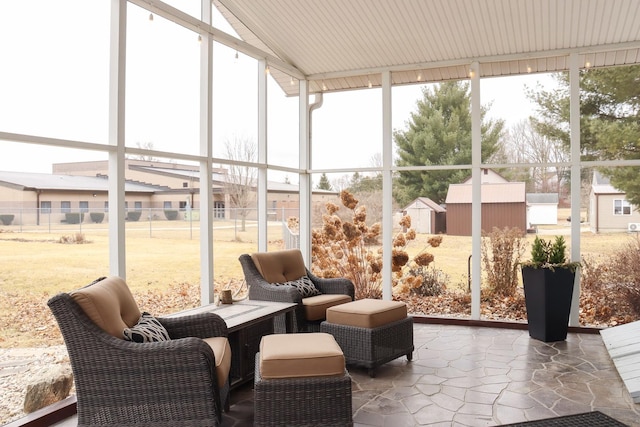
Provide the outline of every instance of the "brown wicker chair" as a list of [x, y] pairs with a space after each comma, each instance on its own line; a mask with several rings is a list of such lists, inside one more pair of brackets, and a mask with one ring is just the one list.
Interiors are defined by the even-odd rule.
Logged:
[[[347, 278], [321, 278], [314, 275], [306, 268], [301, 252], [297, 249], [291, 249], [262, 253], [244, 254], [239, 257], [249, 291], [249, 299], [256, 300], [297, 303], [294, 332], [316, 332], [320, 330], [320, 324], [326, 317], [326, 308], [346, 302], [353, 301], [355, 294], [354, 284]], [[301, 293], [295, 288], [290, 286], [277, 286], [273, 284], [300, 279], [304, 275], [310, 278], [313, 283], [322, 295], [313, 297], [303, 298]], [[275, 332], [282, 333], [286, 332], [284, 316], [276, 317]]]
[[[230, 354], [219, 358], [217, 367], [213, 348], [220, 344], [226, 352], [227, 326], [217, 314], [209, 313], [171, 318], [157, 318], [166, 329], [170, 337], [168, 341], [140, 343], [127, 341], [121, 337], [123, 329], [115, 324], [99, 326], [93, 319], [102, 316], [102, 320], [108, 322], [118, 317], [130, 327], [140, 318], [140, 312], [126, 284], [119, 277], [109, 277], [70, 293], [59, 293], [47, 302], [58, 323], [67, 347], [76, 386], [78, 426], [216, 426], [221, 424], [223, 407], [228, 410], [228, 375]], [[205, 340], [211, 337], [225, 337], [224, 341], [214, 338]], [[90, 308], [91, 303], [99, 303]]]

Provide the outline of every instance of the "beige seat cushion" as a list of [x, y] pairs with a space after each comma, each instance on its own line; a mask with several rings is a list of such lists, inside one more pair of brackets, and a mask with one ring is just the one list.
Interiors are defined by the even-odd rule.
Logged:
[[260, 345], [260, 355], [259, 359], [261, 376], [266, 379], [285, 378], [294, 378], [324, 376], [339, 376], [344, 375], [345, 367], [345, 359], [341, 349], [333, 337], [326, 333], [302, 333], [298, 334], [275, 334], [262, 337]]
[[125, 328], [130, 328], [136, 324], [140, 318], [141, 313], [128, 287], [123, 279], [116, 276], [112, 276], [95, 283], [72, 292], [70, 294], [92, 321], [110, 335], [123, 339], [123, 332]]
[[407, 310], [405, 302], [380, 300], [374, 299], [363, 299], [331, 307], [327, 311], [327, 321], [331, 323], [366, 328], [375, 328], [403, 319], [407, 317]]
[[212, 337], [203, 339], [212, 349], [215, 357], [217, 378], [219, 387], [222, 388], [227, 380], [230, 371], [231, 361], [232, 358], [230, 345], [226, 337]]
[[351, 302], [351, 297], [343, 294], [322, 294], [316, 296], [304, 298], [301, 300], [304, 307], [305, 319], [309, 321], [324, 320], [326, 317], [327, 308], [346, 303]]
[[302, 276], [306, 275], [306, 270], [301, 251], [298, 249], [293, 249], [289, 250], [283, 250], [271, 252], [252, 253], [251, 257], [257, 269], [265, 280], [270, 283], [283, 283], [301, 278]]

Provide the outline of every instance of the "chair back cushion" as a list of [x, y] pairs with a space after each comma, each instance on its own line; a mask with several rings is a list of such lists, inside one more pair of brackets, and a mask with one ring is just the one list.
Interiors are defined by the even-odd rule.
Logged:
[[71, 293], [72, 298], [77, 302], [90, 319], [106, 332], [115, 337], [123, 339], [123, 329], [135, 326], [142, 315], [129, 289], [124, 280], [116, 276], [112, 276], [86, 286]]
[[257, 253], [253, 253], [251, 257], [256, 267], [264, 279], [270, 283], [284, 283], [290, 281], [296, 280], [306, 275], [306, 270], [302, 254], [299, 249], [291, 249], [278, 251]]

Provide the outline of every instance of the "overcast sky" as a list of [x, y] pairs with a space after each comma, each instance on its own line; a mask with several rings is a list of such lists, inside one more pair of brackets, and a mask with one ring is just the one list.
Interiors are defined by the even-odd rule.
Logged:
[[[55, 1], [43, 0], [0, 0], [0, 56], [3, 64], [0, 68], [0, 130], [4, 131], [91, 142], [107, 143], [108, 97], [108, 21], [110, 1], [78, 0]], [[152, 143], [155, 149], [198, 154], [198, 98], [199, 46], [197, 35], [157, 17], [150, 21], [148, 12], [130, 4], [128, 12], [126, 134], [127, 146]], [[325, 95], [323, 107], [315, 111], [313, 124], [314, 168], [370, 166], [370, 158], [381, 151], [381, 89], [372, 89]], [[223, 157], [222, 143], [235, 138], [254, 138], [257, 132], [256, 62], [230, 49], [215, 45], [214, 50], [214, 156]], [[549, 75], [528, 75], [519, 77], [481, 79], [481, 101], [484, 106], [491, 102], [489, 117], [505, 119], [508, 127], [532, 115], [534, 106], [525, 98], [524, 86], [535, 87], [537, 81], [548, 87], [553, 81]], [[297, 166], [297, 152], [291, 148], [297, 145], [297, 98], [286, 98], [270, 78], [269, 91], [269, 161], [292, 167]], [[104, 154], [81, 152], [0, 141], [0, 170], [51, 173], [51, 164], [58, 162], [106, 159]], [[403, 129], [421, 94], [421, 86], [394, 87], [392, 94], [393, 129]]]

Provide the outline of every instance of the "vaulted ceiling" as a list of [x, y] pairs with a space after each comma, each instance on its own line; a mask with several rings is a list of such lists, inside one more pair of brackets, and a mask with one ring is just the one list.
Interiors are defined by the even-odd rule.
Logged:
[[[640, 63], [640, 0], [259, 0], [212, 0], [243, 41], [293, 66], [311, 81], [311, 92], [348, 90], [381, 85], [381, 71], [391, 71], [393, 85], [452, 80], [468, 78], [470, 64], [474, 61], [480, 62], [480, 77], [501, 76], [530, 73], [563, 71], [569, 68], [569, 54], [578, 53], [580, 67], [602, 67]], [[297, 95], [298, 88], [289, 75], [276, 68], [271, 73], [288, 95]]]

